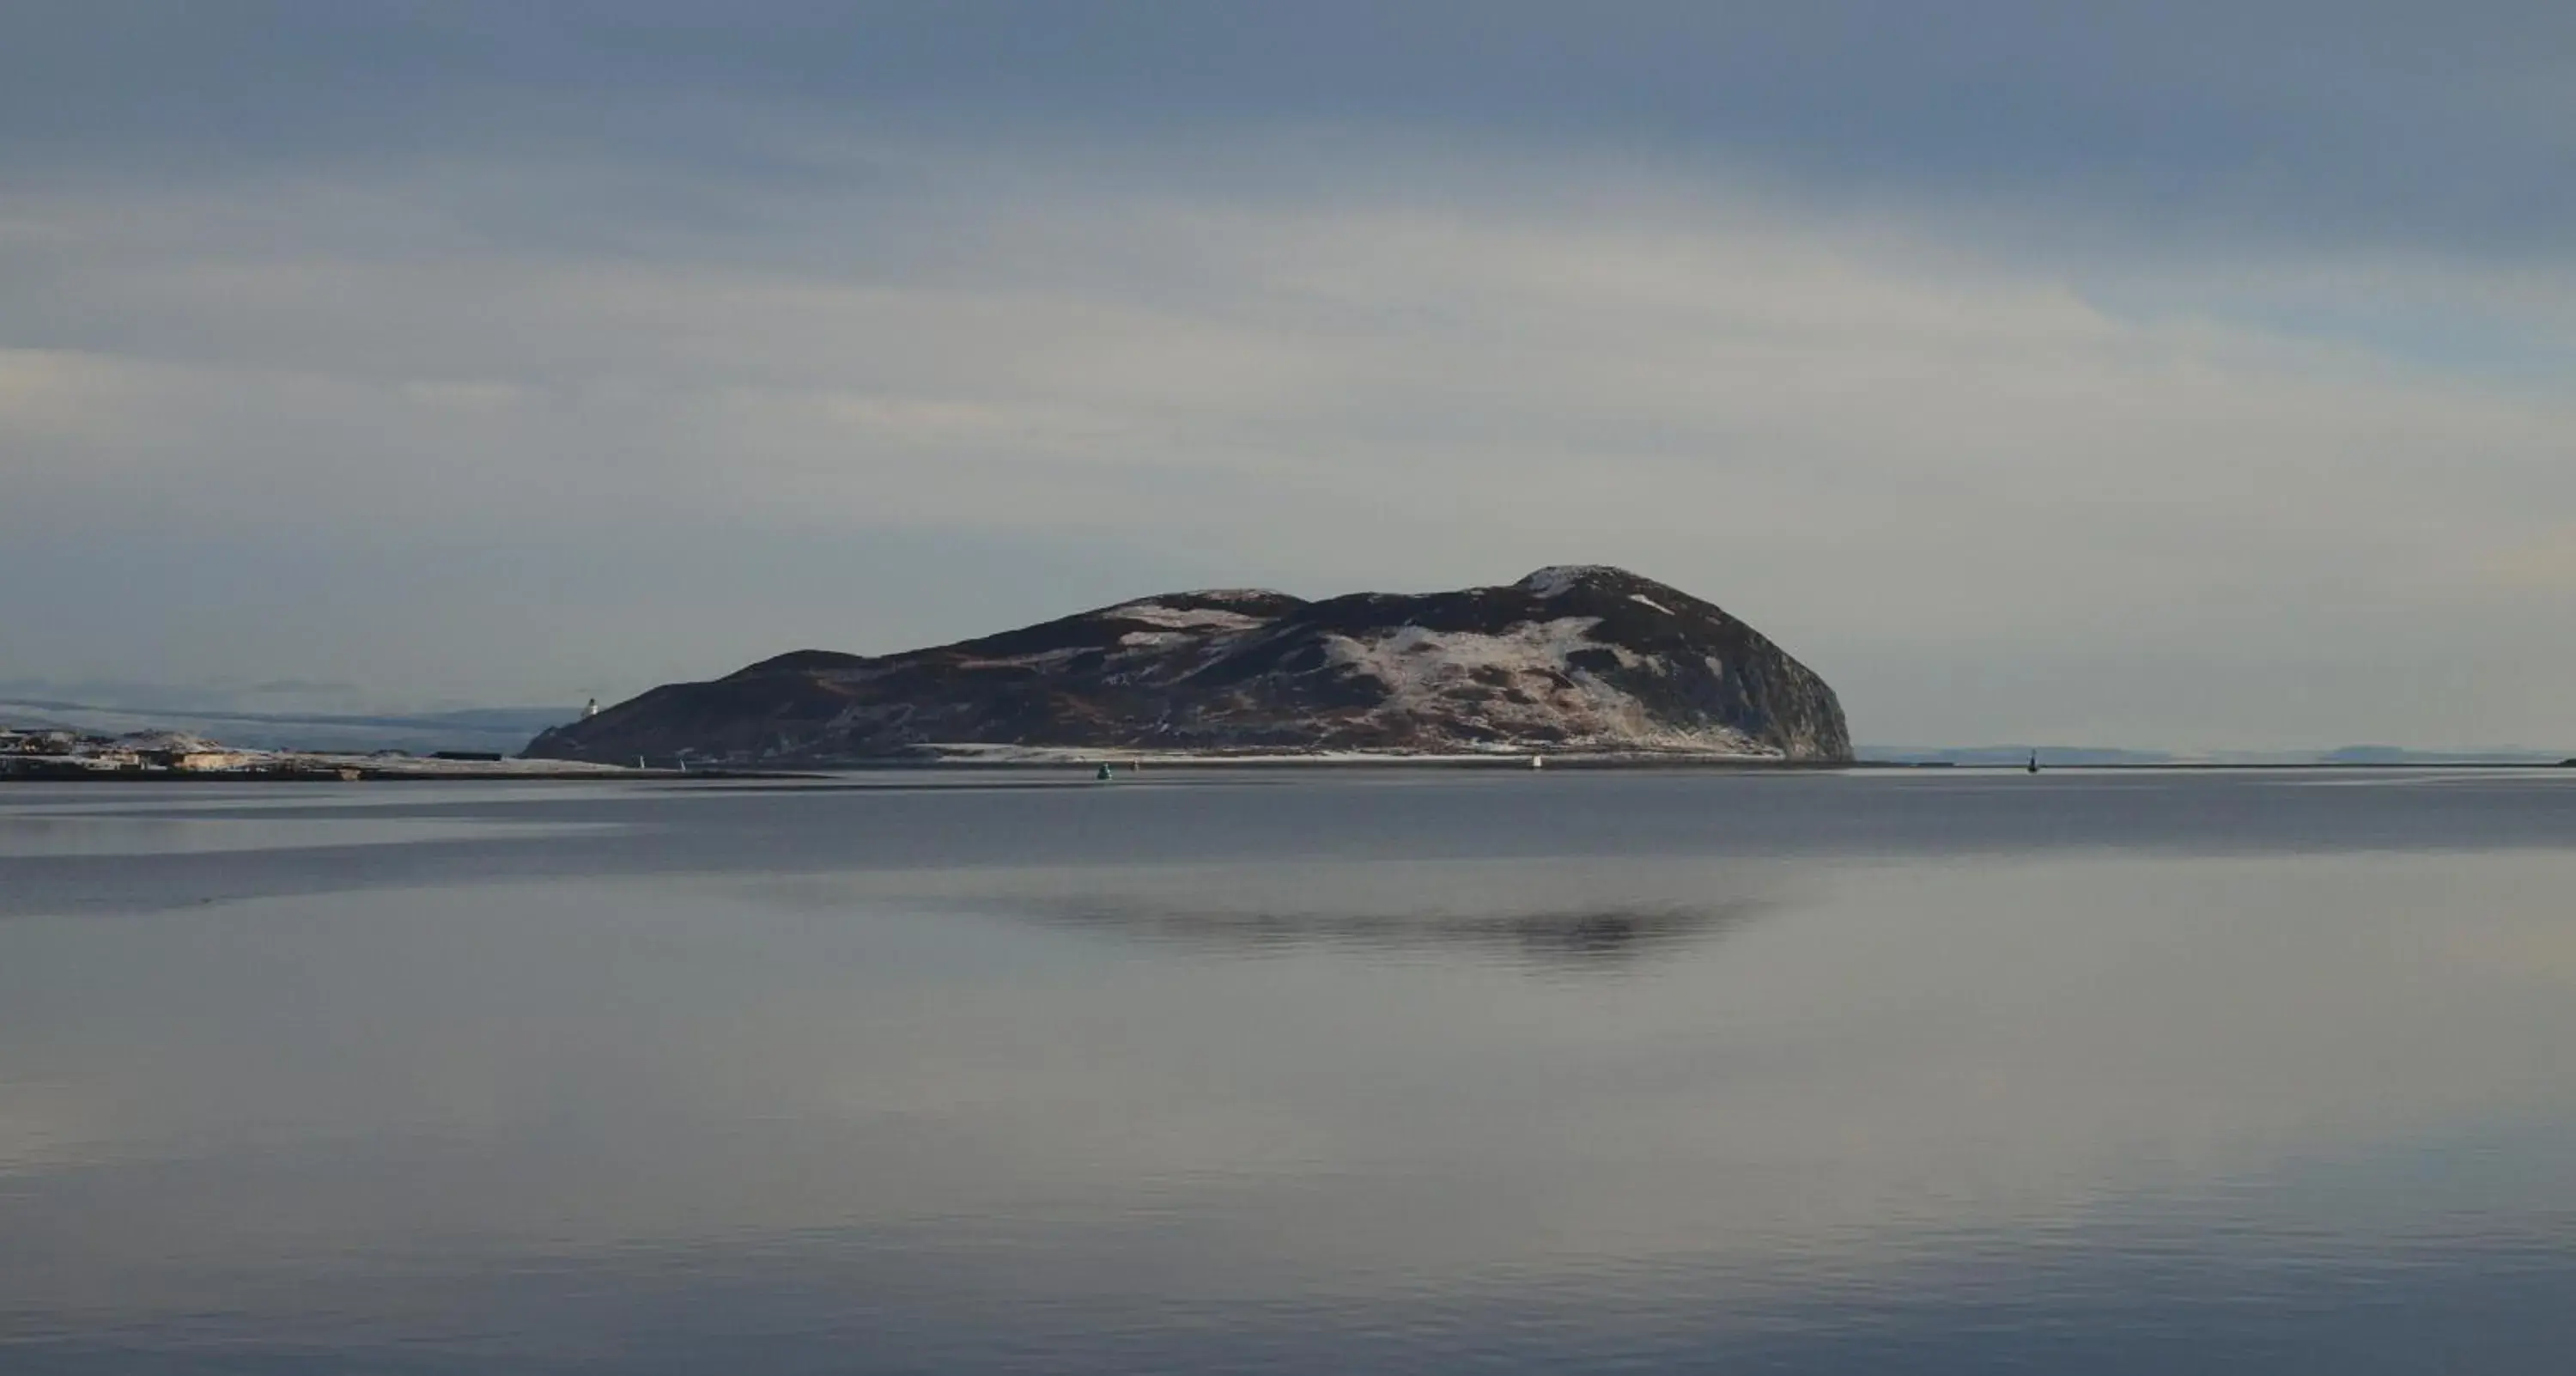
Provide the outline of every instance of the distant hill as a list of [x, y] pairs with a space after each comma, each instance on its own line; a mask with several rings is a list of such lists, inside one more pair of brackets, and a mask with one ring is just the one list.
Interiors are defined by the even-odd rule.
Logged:
[[1877, 763], [1935, 763], [1965, 766], [2020, 766], [2036, 751], [2044, 762], [2061, 766], [2112, 765], [2141, 766], [2181, 762], [2182, 757], [2166, 752], [2085, 746], [2033, 746], [2013, 745], [1945, 748], [1867, 745], [1857, 748], [1858, 758]]
[[2074, 766], [2236, 765], [2245, 766], [2312, 765], [2372, 766], [2509, 765], [2547, 764], [2560, 759], [2559, 752], [2506, 747], [2472, 748], [2446, 751], [2378, 746], [2352, 746], [2310, 751], [2217, 751], [2186, 753], [2095, 746], [2007, 745], [1941, 748], [1864, 745], [1856, 751], [1863, 761], [1901, 764], [1932, 763], [1968, 766], [2012, 766], [2024, 764], [2035, 751], [2043, 765]]
[[668, 685], [535, 737], [530, 756], [612, 762], [689, 757], [738, 764], [802, 764], [1086, 751], [1606, 754], [1842, 761], [1852, 752], [1835, 693], [1815, 673], [1721, 608], [1661, 583], [1604, 565], [1545, 568], [1513, 584], [1423, 595], [1364, 593], [1315, 602], [1265, 590], [1207, 590], [1150, 597], [957, 644], [874, 658], [809, 649], [778, 656], [709, 682]]
[[266, 713], [129, 707], [46, 699], [0, 700], [0, 725], [31, 729], [52, 725], [112, 736], [144, 731], [174, 731], [216, 739], [231, 745], [253, 749], [335, 751], [403, 750], [419, 753], [441, 750], [476, 750], [516, 753], [535, 732], [579, 717], [579, 709], [546, 707], [486, 708], [437, 713], [372, 715]]
[[2498, 747], [2440, 751], [2382, 746], [2360, 745], [2339, 748], [2321, 755], [2321, 762], [2358, 765], [2381, 764], [2409, 764], [2489, 763], [2512, 764], [2548, 763], [2557, 758], [2557, 752]]

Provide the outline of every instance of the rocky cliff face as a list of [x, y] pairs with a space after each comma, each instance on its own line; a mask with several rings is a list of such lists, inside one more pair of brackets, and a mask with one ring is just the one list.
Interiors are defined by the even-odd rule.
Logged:
[[1097, 751], [1662, 754], [1834, 761], [1850, 758], [1849, 736], [1834, 692], [1809, 669], [1718, 607], [1620, 569], [1575, 565], [1541, 570], [1511, 585], [1423, 595], [1359, 594], [1312, 603], [1268, 590], [1199, 591], [1148, 598], [959, 644], [874, 658], [807, 650], [760, 662], [714, 682], [668, 685], [535, 738], [530, 757], [627, 762], [675, 757], [747, 765], [810, 765], [932, 756]]

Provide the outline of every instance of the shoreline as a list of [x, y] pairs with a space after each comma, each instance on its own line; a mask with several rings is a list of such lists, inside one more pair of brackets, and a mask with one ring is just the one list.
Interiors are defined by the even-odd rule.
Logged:
[[[1733, 773], [1863, 773], [2027, 774], [2023, 764], [1869, 760], [1832, 761], [1733, 756], [1641, 753], [1544, 755], [1544, 766], [1533, 770], [1530, 755], [1256, 754], [1134, 756], [1104, 753], [1081, 756], [899, 758], [808, 763], [785, 767], [632, 767], [565, 761], [442, 762], [434, 767], [309, 757], [292, 764], [253, 769], [101, 768], [26, 759], [0, 762], [0, 788], [12, 784], [310, 784], [325, 783], [824, 782], [852, 774], [980, 774], [1043, 775], [1093, 771], [1105, 764], [1122, 780], [1166, 771], [1383, 769], [1408, 771], [1487, 770], [1517, 772], [1682, 770]], [[2415, 773], [2461, 771], [2576, 771], [2576, 759], [2558, 761], [2250, 762], [2179, 761], [2042, 764], [2041, 774], [2190, 772], [2331, 773]]]
[[98, 769], [74, 764], [33, 767], [0, 767], [0, 788], [14, 783], [129, 784], [252, 784], [295, 785], [336, 783], [655, 782], [698, 779], [778, 781], [826, 777], [815, 772], [725, 769], [691, 770], [588, 766], [514, 769], [414, 769], [374, 766], [315, 766], [238, 770], [143, 768]]

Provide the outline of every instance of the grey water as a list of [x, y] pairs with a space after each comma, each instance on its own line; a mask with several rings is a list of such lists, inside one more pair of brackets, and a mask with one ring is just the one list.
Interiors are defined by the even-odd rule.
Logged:
[[2576, 771], [2136, 773], [1288, 771], [853, 776], [826, 784], [13, 786], [0, 788], [0, 1372], [1137, 1372], [1142, 1371], [2559, 1372], [2576, 1338]]

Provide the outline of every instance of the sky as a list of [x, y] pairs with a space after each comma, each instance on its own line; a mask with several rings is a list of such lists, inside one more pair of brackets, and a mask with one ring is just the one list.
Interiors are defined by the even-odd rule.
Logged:
[[801, 646], [893, 652], [1176, 588], [1264, 585], [1307, 596], [1504, 583], [1551, 563], [1616, 563], [1726, 606], [1825, 675], [1864, 742], [2277, 749], [2353, 744], [2576, 747], [2576, 8], [2563, 0], [1879, 3], [800, 3], [0, 0], [0, 692], [314, 711], [613, 700]]

